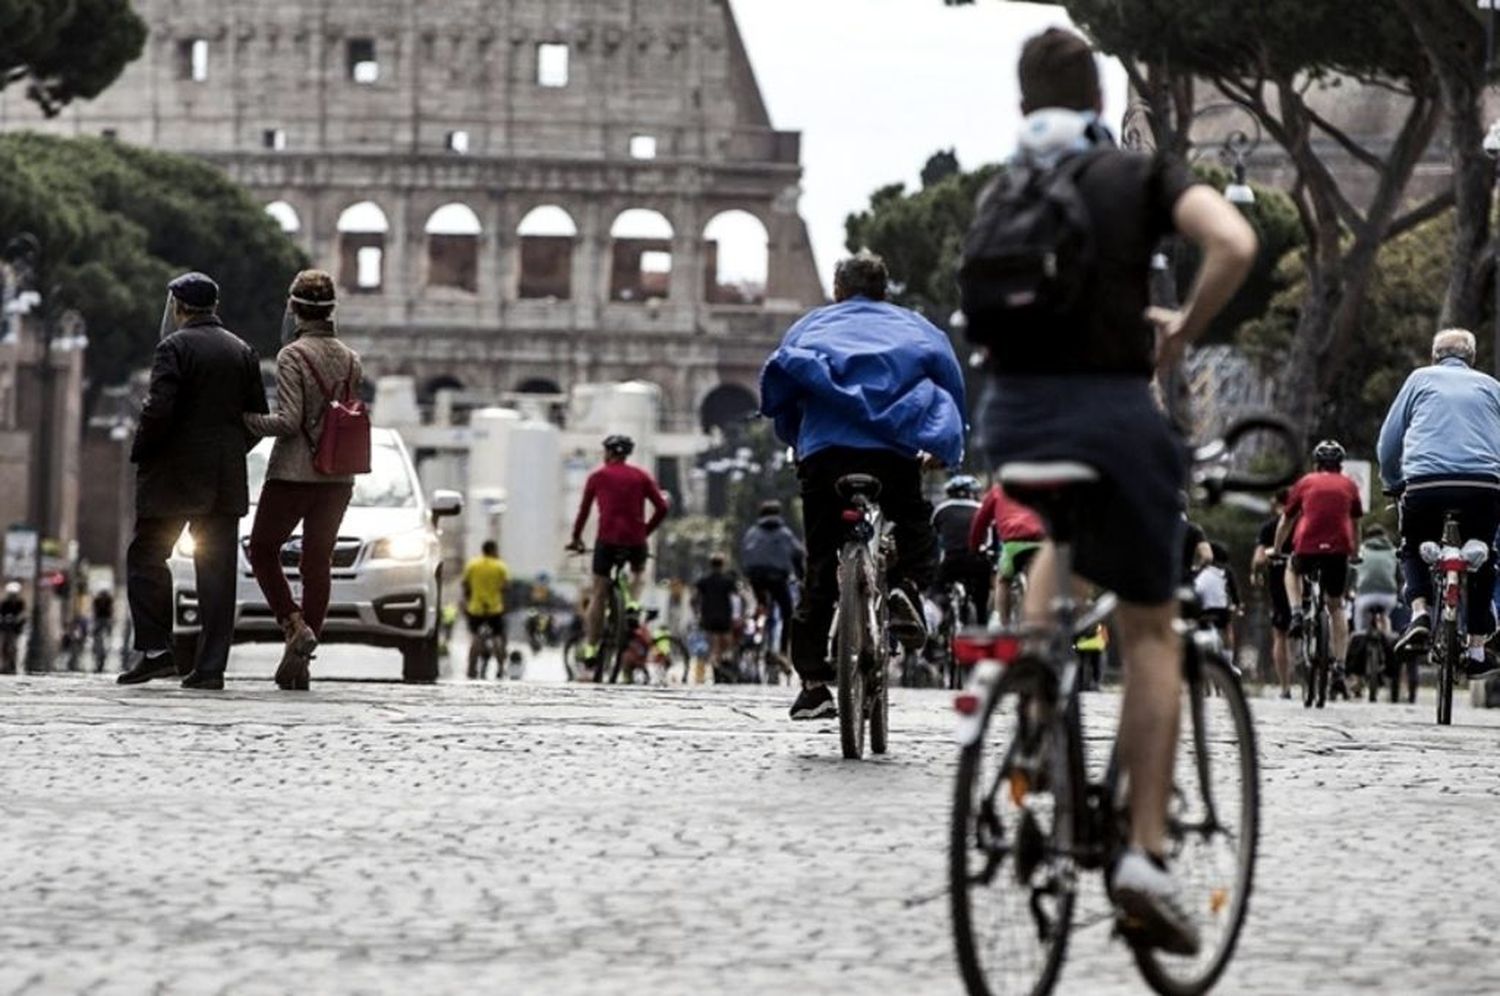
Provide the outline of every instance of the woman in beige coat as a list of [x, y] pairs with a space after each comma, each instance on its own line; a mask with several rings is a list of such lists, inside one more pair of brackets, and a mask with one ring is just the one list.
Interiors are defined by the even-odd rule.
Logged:
[[[286, 648], [275, 679], [282, 689], [306, 690], [309, 685], [309, 663], [326, 615], [330, 594], [332, 557], [340, 525], [353, 492], [353, 476], [327, 476], [314, 469], [314, 447], [329, 400], [318, 381], [340, 398], [358, 391], [362, 375], [359, 356], [337, 338], [333, 315], [337, 300], [332, 278], [324, 271], [308, 270], [297, 275], [290, 290], [289, 314], [296, 324], [291, 339], [277, 356], [277, 410], [269, 415], [246, 415], [246, 425], [255, 435], [276, 437], [250, 537], [248, 559], [268, 603], [286, 634]], [[300, 522], [303, 526], [300, 559], [302, 605], [296, 604], [282, 568], [281, 550]]]

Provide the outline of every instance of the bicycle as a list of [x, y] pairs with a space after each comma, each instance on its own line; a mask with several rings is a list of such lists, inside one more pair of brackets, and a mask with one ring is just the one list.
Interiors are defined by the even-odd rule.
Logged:
[[[974, 666], [968, 686], [955, 700], [961, 749], [949, 838], [949, 891], [958, 964], [969, 994], [1049, 993], [1059, 978], [1074, 919], [1079, 872], [1110, 869], [1130, 837], [1118, 742], [1113, 743], [1102, 779], [1090, 780], [1081, 705], [1081, 663], [1074, 641], [1107, 620], [1118, 602], [1107, 592], [1082, 609], [1074, 601], [1071, 572], [1078, 497], [1099, 480], [1096, 471], [1078, 464], [1034, 464], [1001, 468], [1004, 486], [1044, 514], [1055, 543], [1059, 584], [1051, 624], [1043, 630], [970, 631], [957, 642], [963, 663]], [[1189, 908], [1205, 913], [1204, 945], [1196, 957], [1180, 957], [1132, 943], [1133, 958], [1146, 981], [1161, 994], [1200, 994], [1211, 988], [1228, 965], [1248, 911], [1258, 838], [1258, 761], [1251, 712], [1238, 676], [1219, 648], [1216, 635], [1194, 628], [1190, 618], [1183, 623], [1184, 712], [1168, 824], [1168, 857], [1184, 880]], [[1296, 434], [1280, 419], [1260, 418], [1238, 425], [1221, 441], [1197, 451], [1195, 481], [1211, 502], [1230, 491], [1271, 491], [1293, 476], [1244, 477], [1231, 474], [1225, 461], [1235, 442], [1254, 430], [1279, 434], [1288, 454], [1296, 453]], [[993, 944], [978, 935], [981, 925], [993, 926]], [[980, 909], [993, 898], [996, 910]]]
[[849, 506], [841, 513], [847, 530], [837, 561], [838, 600], [830, 635], [830, 655], [835, 662], [837, 677], [837, 703], [842, 753], [846, 759], [861, 759], [865, 753], [867, 731], [870, 751], [883, 755], [888, 749], [889, 709], [887, 678], [893, 649], [888, 627], [888, 597], [886, 568], [895, 544], [877, 502], [882, 484], [871, 475], [853, 474], [838, 479], [834, 489]]
[[943, 590], [944, 605], [937, 635], [937, 641], [941, 658], [941, 674], [939, 687], [956, 690], [962, 686], [962, 675], [955, 656], [954, 644], [958, 634], [964, 627], [977, 624], [981, 621], [974, 618], [966, 586], [960, 581], [951, 581]]
[[[621, 668], [621, 656], [633, 627], [628, 626], [626, 611], [632, 602], [627, 560], [620, 558], [612, 564], [606, 592], [605, 610], [591, 669], [591, 681], [617, 683]], [[576, 652], [582, 639], [581, 635], [575, 635], [564, 645], [564, 662], [570, 680], [578, 680], [575, 664], [588, 664], [576, 660]], [[590, 552], [586, 550], [573, 550], [579, 554]]]
[[1490, 556], [1489, 545], [1480, 539], [1472, 539], [1461, 544], [1457, 514], [1449, 511], [1445, 516], [1441, 542], [1426, 541], [1419, 546], [1419, 555], [1432, 571], [1439, 604], [1436, 625], [1429, 649], [1429, 658], [1436, 672], [1437, 687], [1436, 720], [1439, 725], [1451, 725], [1453, 691], [1468, 642], [1463, 613], [1465, 581], [1467, 575], [1483, 566]]
[[[1363, 645], [1366, 689], [1369, 703], [1377, 702], [1381, 686], [1389, 681], [1388, 702], [1393, 703], [1399, 702], [1399, 687], [1401, 683], [1402, 662], [1396, 659], [1387, 611], [1383, 606], [1373, 605], [1368, 608], [1368, 627], [1365, 631]], [[1406, 661], [1408, 692], [1408, 703], [1414, 702], [1418, 681], [1417, 657], [1413, 656]]]
[[487, 675], [489, 660], [493, 657], [496, 663], [495, 676], [497, 680], [503, 678], [507, 652], [508, 641], [503, 631], [498, 631], [490, 622], [483, 622], [472, 636], [474, 642], [468, 666], [468, 677], [472, 680], [483, 680]]
[[[1321, 578], [1315, 574], [1304, 576], [1301, 606], [1302, 627], [1293, 637], [1296, 641], [1299, 667], [1302, 676], [1304, 708], [1324, 708], [1329, 692], [1332, 660], [1331, 647], [1331, 616], [1325, 600], [1322, 595]], [[1272, 565], [1287, 565], [1287, 569], [1295, 569], [1284, 556], [1272, 556]]]

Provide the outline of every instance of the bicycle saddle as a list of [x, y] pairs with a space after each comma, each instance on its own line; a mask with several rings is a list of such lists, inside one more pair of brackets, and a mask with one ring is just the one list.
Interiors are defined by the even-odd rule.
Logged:
[[1002, 465], [999, 472], [999, 479], [1003, 487], [1033, 490], [1061, 490], [1072, 486], [1095, 483], [1101, 479], [1098, 471], [1084, 463], [1065, 461], [1051, 462], [1015, 462]]
[[865, 474], [851, 474], [839, 478], [835, 486], [837, 493], [847, 501], [858, 495], [863, 496], [871, 500], [878, 498], [882, 488], [881, 482], [873, 476]]

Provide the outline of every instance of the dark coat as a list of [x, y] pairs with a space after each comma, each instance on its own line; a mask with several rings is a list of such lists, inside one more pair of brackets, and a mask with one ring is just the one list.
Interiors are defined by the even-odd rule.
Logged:
[[137, 465], [136, 505], [138, 518], [246, 514], [249, 506], [246, 455], [253, 441], [244, 424], [244, 414], [269, 411], [257, 354], [253, 348], [221, 326], [215, 317], [193, 320], [161, 341], [155, 353], [148, 394], [130, 456]]

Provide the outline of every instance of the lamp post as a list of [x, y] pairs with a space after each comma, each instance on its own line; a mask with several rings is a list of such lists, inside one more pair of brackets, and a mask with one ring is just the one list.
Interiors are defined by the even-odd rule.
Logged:
[[[41, 310], [39, 315], [41, 335], [38, 417], [34, 432], [35, 443], [34, 486], [30, 517], [37, 532], [37, 549], [33, 564], [30, 634], [24, 667], [29, 674], [51, 670], [52, 650], [41, 587], [43, 554], [52, 519], [51, 497], [53, 398], [52, 342], [53, 326], [48, 310], [50, 302], [40, 299]], [[24, 291], [35, 291], [41, 259], [41, 245], [34, 235], [23, 233], [10, 240], [3, 253], [17, 276], [17, 281]]]

